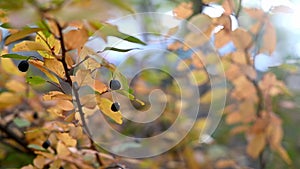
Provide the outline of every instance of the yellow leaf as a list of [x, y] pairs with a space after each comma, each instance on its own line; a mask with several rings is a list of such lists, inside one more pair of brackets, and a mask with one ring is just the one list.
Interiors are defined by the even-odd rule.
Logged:
[[29, 60], [29, 63], [33, 65], [45, 74], [49, 79], [58, 84], [59, 84], [59, 81], [55, 75], [54, 75], [48, 70], [44, 67], [44, 63], [42, 61], [36, 60]]
[[13, 91], [17, 93], [24, 93], [26, 90], [26, 86], [21, 82], [13, 79], [9, 81], [5, 84], [5, 87], [9, 90]]
[[41, 44], [42, 43], [31, 41], [23, 41], [19, 43], [14, 46], [12, 50], [13, 52], [28, 51], [49, 51], [46, 47]]
[[52, 59], [44, 58], [44, 63], [45, 67], [46, 67], [54, 73], [58, 75], [60, 77], [64, 79], [65, 77], [65, 71], [62, 63], [56, 59], [54, 58]]
[[249, 155], [253, 158], [257, 158], [259, 155], [263, 150], [266, 144], [266, 141], [265, 134], [261, 132], [262, 133], [257, 133], [250, 136], [249, 137], [247, 148], [247, 150], [246, 150]]
[[0, 57], [1, 61], [1, 67], [6, 73], [19, 76], [23, 76], [27, 73], [20, 72], [17, 67], [13, 62], [12, 59], [8, 58], [4, 58]]
[[192, 84], [196, 85], [200, 85], [198, 86], [202, 85], [208, 81], [208, 76], [206, 72], [204, 71], [206, 70], [194, 70], [189, 73], [189, 78]]
[[292, 162], [288, 154], [285, 149], [281, 146], [277, 148], [277, 151], [282, 159], [288, 164], [291, 164]]
[[[25, 29], [18, 31], [10, 35], [5, 41], [5, 45], [7, 45], [11, 43], [21, 39], [32, 33], [37, 32], [41, 30], [41, 28], [25, 28]], [[1, 38], [0, 40], [1, 42]]]
[[98, 95], [96, 97], [98, 104], [99, 107], [101, 111], [102, 112], [107, 116], [109, 117], [117, 123], [120, 124], [122, 124], [123, 120], [122, 122], [122, 116], [120, 112], [121, 111], [115, 112], [114, 113], [111, 109], [111, 105], [114, 103], [108, 99], [101, 97]]
[[17, 104], [21, 103], [21, 98], [18, 96], [10, 92], [2, 92], [4, 93], [0, 93], [0, 110], [6, 108], [10, 107], [11, 106], [17, 105]]
[[33, 161], [33, 163], [36, 167], [40, 169], [44, 168], [45, 164], [46, 160], [45, 162], [45, 157], [44, 157], [40, 155], [38, 155]]
[[78, 141], [73, 138], [67, 133], [57, 133], [57, 138], [63, 142], [66, 146], [75, 147], [77, 143], [77, 142]]
[[52, 51], [54, 54], [58, 54], [60, 50], [60, 41], [56, 39], [53, 35], [50, 35], [47, 39], [46, 37], [42, 32], [38, 32], [38, 36], [37, 34], [35, 41], [36, 42], [43, 46], [46, 50], [42, 51], [38, 51], [39, 54], [45, 58], [54, 58], [53, 54], [52, 56]]
[[67, 147], [62, 141], [58, 141], [56, 151], [57, 149], [57, 152], [58, 156], [65, 157], [70, 155], [71, 153]]

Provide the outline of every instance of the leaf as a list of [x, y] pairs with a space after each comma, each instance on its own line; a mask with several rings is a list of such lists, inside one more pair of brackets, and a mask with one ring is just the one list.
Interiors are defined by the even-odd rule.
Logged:
[[124, 96], [128, 97], [130, 100], [133, 100], [137, 102], [143, 106], [146, 104], [142, 101], [136, 98], [134, 98], [136, 97], [127, 90], [118, 90], [115, 92], [117, 92], [123, 95]]
[[173, 13], [177, 18], [182, 19], [186, 19], [190, 17], [193, 13], [193, 3], [191, 2], [183, 2], [179, 4], [173, 11]]
[[67, 133], [57, 133], [57, 138], [60, 140], [67, 146], [75, 147], [77, 143], [77, 142], [78, 141], [73, 138]]
[[4, 58], [8, 58], [20, 60], [26, 60], [31, 57], [29, 56], [25, 56], [17, 54], [5, 54], [0, 57]]
[[271, 55], [274, 51], [276, 47], [276, 31], [273, 25], [269, 22], [267, 22], [264, 32], [263, 38], [263, 42], [260, 53], [267, 52]]
[[277, 148], [277, 151], [280, 156], [286, 163], [290, 165], [291, 163], [292, 165], [292, 162], [286, 150], [281, 146]]
[[26, 74], [27, 73], [20, 72], [17, 67], [13, 62], [12, 59], [8, 58], [0, 58], [1, 60], [1, 67], [6, 73], [11, 75], [22, 76]]
[[72, 102], [68, 100], [57, 100], [56, 105], [57, 107], [61, 109], [66, 111], [70, 111], [74, 109], [74, 106]]
[[56, 149], [57, 151], [57, 155], [60, 157], [65, 157], [70, 155], [71, 153], [67, 147], [62, 141], [58, 141]]
[[221, 30], [215, 34], [215, 41], [214, 43], [216, 48], [220, 48], [224, 46], [229, 43], [232, 39], [232, 38], [229, 33], [230, 32], [228, 32], [223, 29]]
[[46, 158], [40, 155], [39, 155], [33, 160], [33, 164], [38, 168], [44, 168], [46, 160], [44, 159]]
[[229, 114], [226, 116], [226, 123], [230, 125], [234, 124], [239, 123], [241, 122], [243, 117], [242, 118], [241, 112], [233, 112]]
[[257, 158], [259, 155], [263, 150], [266, 144], [266, 141], [265, 134], [261, 132], [260, 133], [256, 133], [250, 136], [249, 135], [250, 139], [248, 141], [247, 150], [246, 150], [249, 155], [253, 158]]
[[44, 66], [48, 68], [51, 71], [57, 75], [61, 78], [64, 79], [65, 77], [65, 71], [62, 63], [56, 59], [55, 58], [51, 59], [47, 58], [44, 58]]
[[[121, 32], [118, 30], [117, 26], [109, 24], [98, 24], [99, 30], [97, 32], [98, 35], [102, 37], [105, 41], [107, 41], [107, 37], [110, 36], [118, 37], [119, 38], [130, 42], [139, 44], [144, 45], [146, 45], [146, 43], [142, 41], [137, 38]], [[91, 23], [94, 25], [95, 25], [95, 23]]]
[[10, 92], [3, 92], [1, 93], [0, 94], [0, 110], [7, 108], [11, 106], [17, 105], [17, 104], [21, 103], [21, 98], [18, 96]]
[[21, 39], [32, 33], [37, 32], [43, 29], [39, 28], [26, 28], [24, 29], [19, 31], [9, 36], [5, 41], [5, 45], [7, 45], [11, 43]]
[[16, 125], [21, 128], [23, 127], [27, 127], [30, 126], [30, 122], [28, 120], [19, 118], [16, 118], [13, 120]]
[[80, 49], [82, 48], [87, 41], [89, 37], [88, 32], [84, 27], [80, 28], [76, 29], [78, 30], [71, 30], [68, 32], [64, 34], [64, 39], [65, 45], [68, 50], [77, 49], [79, 50], [78, 54], [79, 52], [80, 54]]
[[140, 49], [141, 48], [137, 48], [125, 49], [121, 49], [113, 47], [106, 47], [105, 49], [100, 52], [103, 52], [109, 50], [119, 52], [128, 52], [132, 50]]
[[125, 1], [119, 0], [112, 0], [108, 1], [108, 2], [113, 4], [120, 8], [125, 10], [133, 14], [134, 13], [135, 13], [134, 9]]
[[48, 151], [45, 149], [41, 146], [34, 144], [30, 144], [26, 147], [33, 149], [41, 151]]
[[212, 20], [208, 15], [202, 14], [198, 14], [194, 16], [190, 19], [188, 26], [187, 26], [189, 30], [195, 33], [200, 32], [198, 31], [203, 32], [208, 29], [211, 24], [212, 24]]
[[216, 168], [219, 169], [234, 168], [238, 168], [236, 162], [234, 160], [224, 159], [220, 159], [222, 160], [218, 160], [215, 165]]
[[104, 83], [99, 80], [94, 80], [94, 90], [100, 93], [100, 94], [108, 90], [108, 88]]
[[108, 99], [101, 97], [98, 95], [97, 94], [96, 98], [98, 105], [101, 111], [102, 112], [107, 116], [109, 117], [117, 123], [120, 124], [122, 124], [123, 120], [122, 122], [122, 116], [120, 112], [121, 111], [115, 112], [114, 113], [111, 109], [111, 105], [114, 103]]
[[287, 6], [281, 5], [280, 6], [276, 6], [271, 9], [270, 11], [273, 13], [294, 13], [295, 11], [291, 8]]
[[252, 41], [252, 37], [245, 29], [239, 28], [237, 29], [236, 30], [232, 32], [232, 40], [236, 48], [239, 49], [244, 50], [250, 47], [249, 45], [250, 45]]
[[44, 67], [44, 63], [42, 61], [36, 60], [29, 60], [30, 65], [31, 64], [37, 68], [41, 71], [52, 81], [58, 84], [59, 84], [59, 81], [55, 75], [54, 75], [48, 70]]
[[60, 41], [56, 39], [53, 35], [51, 35], [48, 37], [47, 37], [42, 33], [44, 32], [38, 32], [38, 34], [35, 39], [35, 43], [36, 42], [43, 46], [46, 50], [42, 50], [37, 52], [43, 57], [46, 58], [54, 58], [53, 54], [51, 53], [57, 54], [59, 53], [61, 48], [60, 43]]
[[27, 82], [32, 85], [40, 85], [45, 83], [46, 81], [46, 80], [39, 76], [27, 76], [26, 78], [26, 82]]
[[22, 41], [22, 42], [15, 45], [12, 50], [13, 52], [28, 51], [49, 51], [49, 49], [41, 44], [42, 43], [31, 41]]
[[188, 74], [190, 80], [192, 84], [197, 85], [199, 86], [204, 84], [208, 81], [208, 77], [207, 73], [203, 70], [194, 70], [190, 72], [189, 75]]

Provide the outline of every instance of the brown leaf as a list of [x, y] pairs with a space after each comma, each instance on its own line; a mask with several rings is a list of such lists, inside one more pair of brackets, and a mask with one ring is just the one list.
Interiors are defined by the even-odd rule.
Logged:
[[193, 32], [196, 33], [200, 32], [204, 32], [209, 28], [212, 23], [212, 17], [211, 19], [208, 15], [202, 14], [198, 14], [194, 16], [189, 20], [189, 22], [190, 24], [187, 25], [188, 29]]
[[193, 3], [191, 2], [183, 2], [173, 10], [173, 12], [176, 17], [180, 19], [186, 19], [192, 15], [193, 13]]
[[226, 117], [226, 123], [230, 125], [233, 124], [240, 123], [242, 121], [242, 117], [240, 112], [231, 112], [233, 113], [229, 113]]
[[87, 41], [89, 36], [88, 33], [88, 31], [84, 28], [79, 28], [76, 30], [72, 30], [64, 34], [64, 41], [66, 46], [68, 50], [77, 49], [79, 49], [78, 53], [80, 53], [80, 50]]
[[246, 150], [248, 154], [249, 155], [253, 158], [256, 159], [263, 150], [266, 144], [266, 140], [265, 135], [264, 133], [258, 133], [248, 136], [248, 141], [247, 150]]
[[216, 168], [219, 169], [231, 168], [235, 168], [237, 165], [235, 161], [233, 160], [225, 159], [227, 160], [223, 159], [225, 160], [218, 160], [215, 165]]
[[237, 29], [236, 30], [232, 32], [232, 40], [234, 44], [237, 49], [244, 50], [248, 48], [252, 41], [252, 37], [245, 29], [239, 28]]
[[43, 156], [39, 155], [33, 160], [33, 163], [37, 168], [42, 169], [44, 168], [45, 164], [45, 158]]
[[271, 55], [274, 51], [276, 47], [276, 31], [273, 25], [269, 22], [267, 22], [264, 32], [263, 39], [263, 44], [261, 48], [260, 53], [267, 52]]
[[229, 32], [229, 31], [233, 30], [231, 29], [232, 27], [231, 19], [229, 15], [222, 14], [221, 16], [216, 19], [215, 19], [214, 23], [220, 25], [224, 26], [224, 27], [223, 29]]
[[224, 29], [221, 30], [215, 34], [215, 46], [216, 48], [220, 48], [222, 47], [231, 41], [232, 39], [229, 33], [230, 32], [228, 32]]
[[74, 109], [74, 106], [72, 102], [68, 100], [57, 100], [56, 105], [57, 107], [61, 109], [66, 111], [70, 111]]
[[108, 88], [104, 83], [99, 80], [95, 80], [94, 83], [95, 81], [94, 86], [94, 90], [100, 93], [100, 94], [108, 90]]
[[234, 0], [224, 0], [222, 6], [224, 10], [224, 14], [229, 15], [233, 13], [234, 11], [233, 10], [235, 9], [235, 5], [233, 1]]
[[246, 65], [247, 64], [247, 60], [246, 57], [248, 56], [245, 56], [245, 52], [239, 50], [237, 51], [232, 53], [231, 56], [232, 61], [234, 61], [234, 62], [242, 65]]
[[281, 146], [277, 148], [277, 151], [282, 159], [288, 164], [291, 164], [292, 162], [286, 150]]

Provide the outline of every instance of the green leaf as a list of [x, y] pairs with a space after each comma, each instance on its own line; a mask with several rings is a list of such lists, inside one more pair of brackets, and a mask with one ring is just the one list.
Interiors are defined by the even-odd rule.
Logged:
[[31, 57], [29, 56], [25, 56], [17, 54], [5, 54], [0, 57], [7, 58], [8, 58], [20, 60], [27, 60], [27, 59]]
[[9, 36], [5, 41], [5, 45], [7, 45], [11, 43], [21, 39], [32, 33], [37, 32], [42, 30], [42, 28], [26, 28], [24, 29], [19, 31]]
[[105, 49], [100, 52], [103, 52], [109, 50], [119, 52], [126, 52], [137, 49], [141, 49], [140, 48], [136, 48], [126, 49], [121, 49], [113, 47], [106, 47]]
[[30, 144], [26, 147], [33, 149], [41, 151], [47, 151], [47, 150], [40, 146], [35, 144]]
[[132, 94], [130, 93], [132, 89], [128, 89], [130, 90], [116, 90], [116, 92], [120, 93], [122, 95], [127, 97], [131, 100], [133, 100], [137, 102], [143, 106], [146, 104], [142, 101], [138, 99]]
[[26, 79], [27, 82], [32, 85], [40, 85], [45, 83], [46, 81], [46, 80], [39, 76], [27, 76]]
[[8, 23], [2, 23], [0, 27], [5, 28], [7, 29], [12, 28], [10, 24]]
[[125, 10], [131, 13], [135, 13], [135, 12], [131, 6], [126, 3], [126, 1], [120, 0], [109, 0], [111, 1], [107, 1], [119, 7], [120, 8]]
[[121, 32], [118, 30], [117, 26], [109, 24], [104, 24], [97, 22], [91, 22], [89, 23], [97, 29], [99, 29], [99, 31], [97, 32], [105, 41], [107, 40], [107, 36], [113, 36], [130, 42], [139, 44], [144, 45], [146, 45], [146, 43], [137, 38]]
[[28, 120], [19, 118], [15, 118], [13, 121], [17, 126], [23, 128], [21, 127], [26, 127], [30, 126], [30, 122]]

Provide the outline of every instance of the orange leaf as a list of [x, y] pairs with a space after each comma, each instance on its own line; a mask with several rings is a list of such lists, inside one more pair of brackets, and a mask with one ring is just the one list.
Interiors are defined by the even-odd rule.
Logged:
[[64, 41], [66, 46], [68, 50], [77, 49], [81, 49], [86, 41], [88, 40], [88, 33], [86, 29], [82, 28], [78, 28], [78, 30], [71, 30], [68, 32], [64, 34]]
[[215, 46], [216, 48], [220, 48], [227, 44], [228, 43], [232, 40], [230, 35], [229, 32], [225, 31], [225, 29], [223, 29], [221, 30], [215, 34]]
[[59, 84], [59, 81], [55, 75], [51, 73], [48, 69], [44, 67], [44, 63], [42, 61], [36, 60], [29, 60], [29, 63], [33, 65], [45, 74], [49, 79], [58, 84]]
[[46, 160], [45, 162], [45, 157], [44, 157], [40, 155], [39, 155], [33, 160], [33, 164], [38, 168], [44, 168], [45, 164]]
[[72, 102], [68, 100], [57, 100], [56, 106], [63, 110], [68, 111], [75, 109], [74, 108], [74, 106]]

